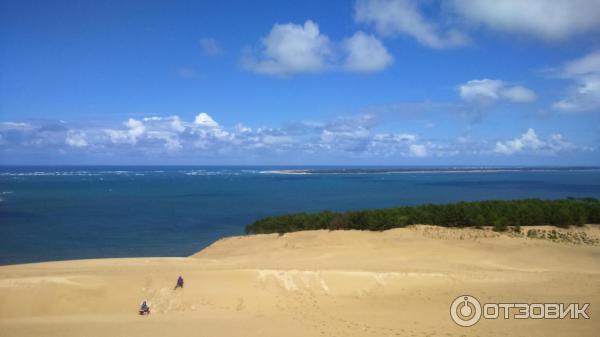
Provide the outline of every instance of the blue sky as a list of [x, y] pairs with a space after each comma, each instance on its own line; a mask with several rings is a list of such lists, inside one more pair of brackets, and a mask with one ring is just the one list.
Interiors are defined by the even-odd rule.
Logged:
[[466, 0], [437, 1], [367, 0], [363, 1], [268, 1], [210, 2], [186, 1], [0, 1], [0, 162], [6, 164], [343, 164], [368, 165], [600, 165], [600, 0], [553, 1], [549, 0], [516, 1]]

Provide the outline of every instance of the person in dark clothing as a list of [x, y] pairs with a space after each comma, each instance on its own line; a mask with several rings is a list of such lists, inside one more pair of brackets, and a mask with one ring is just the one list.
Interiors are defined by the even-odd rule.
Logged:
[[139, 310], [139, 314], [142, 315], [149, 315], [150, 313], [150, 308], [146, 301], [147, 300], [144, 300], [141, 305]]
[[175, 288], [175, 289], [179, 288], [183, 288], [184, 282], [183, 277], [180, 275], [177, 280], [177, 282]]

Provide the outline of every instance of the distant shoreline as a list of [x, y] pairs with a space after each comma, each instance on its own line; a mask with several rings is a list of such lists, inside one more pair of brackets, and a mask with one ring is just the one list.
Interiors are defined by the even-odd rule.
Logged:
[[260, 173], [300, 175], [305, 174], [414, 174], [441, 173], [490, 173], [513, 172], [535, 172], [580, 171], [600, 171], [600, 167], [495, 167], [492, 166], [488, 167], [441, 167], [437, 168], [433, 167], [429, 168], [355, 168], [329, 169], [300, 169], [278, 170], [264, 171]]
[[199, 175], [244, 174], [273, 175], [362, 175], [385, 174], [442, 174], [465, 173], [525, 173], [548, 172], [600, 172], [600, 167], [596, 166], [451, 166], [292, 166], [237, 166], [233, 165], [223, 166], [163, 165], [165, 166], [143, 165], [130, 166], [124, 165], [64, 165], [60, 166], [50, 165], [0, 165], [0, 176], [89, 176], [112, 175], [163, 175], [177, 173], [190, 176]]

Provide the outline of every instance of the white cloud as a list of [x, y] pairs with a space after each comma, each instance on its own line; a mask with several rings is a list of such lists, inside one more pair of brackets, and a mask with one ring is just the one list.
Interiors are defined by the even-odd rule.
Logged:
[[[600, 31], [600, 1], [595, 0], [452, 0], [445, 2], [419, 0], [357, 0], [355, 8], [355, 21], [364, 24], [372, 24], [380, 35], [392, 37], [402, 35], [411, 36], [423, 45], [435, 48], [447, 48], [463, 46], [469, 44], [469, 37], [464, 33], [464, 29], [482, 26], [494, 31], [512, 34], [516, 36], [526, 36], [547, 41], [561, 41], [587, 33]], [[432, 12], [438, 15], [425, 14]]]
[[576, 86], [569, 88], [567, 97], [554, 103], [554, 107], [559, 110], [566, 112], [591, 111], [596, 111], [600, 110], [600, 77], [595, 76], [579, 78], [578, 83]]
[[555, 154], [562, 151], [574, 149], [574, 145], [564, 140], [562, 134], [553, 134], [546, 140], [540, 139], [532, 128], [530, 128], [519, 137], [514, 139], [502, 142], [500, 141], [496, 142], [494, 152], [501, 154], [508, 155], [524, 152]]
[[70, 130], [69, 132], [68, 130], [67, 136], [65, 140], [66, 144], [75, 147], [84, 147], [88, 146], [88, 143], [85, 136], [86, 136], [84, 132], [80, 131], [74, 131]]
[[173, 152], [182, 149], [183, 147], [177, 134], [171, 132], [165, 131], [148, 131], [147, 135], [148, 139], [153, 140], [158, 140], [163, 142], [164, 146], [169, 152]]
[[168, 118], [168, 119], [170, 126], [172, 129], [178, 132], [182, 132], [185, 131], [185, 127], [183, 124], [183, 123], [178, 116], [172, 116]]
[[28, 123], [16, 122], [4, 122], [0, 123], [0, 130], [7, 129], [30, 129], [34, 127], [32, 125]]
[[413, 142], [415, 141], [417, 137], [413, 134], [405, 134], [407, 133], [395, 134], [385, 133], [383, 134], [375, 134], [373, 138], [373, 141], [386, 143], [390, 143]]
[[113, 143], [125, 143], [136, 144], [139, 138], [143, 135], [146, 130], [143, 121], [137, 120], [133, 118], [129, 118], [124, 124], [127, 128], [127, 130], [114, 130], [110, 129], [106, 130], [106, 131], [110, 138]]
[[178, 116], [161, 117], [155, 116], [150, 117], [146, 117], [142, 119], [145, 124], [143, 125], [150, 124], [154, 128], [162, 129], [173, 130], [180, 133], [185, 131], [185, 125]]
[[142, 121], [137, 120], [132, 118], [129, 118], [127, 122], [125, 122], [125, 126], [129, 129], [128, 131], [129, 135], [130, 135], [134, 138], [140, 137], [145, 131], [145, 127]]
[[6, 153], [7, 149], [21, 153], [67, 153], [74, 150], [88, 152], [92, 156], [98, 155], [128, 158], [149, 156], [155, 158], [164, 154], [168, 158], [212, 158], [216, 160], [227, 159], [268, 158], [285, 154], [288, 158], [319, 158], [323, 159], [340, 158], [391, 160], [395, 158], [435, 158], [462, 155], [489, 155], [493, 153], [507, 155], [521, 153], [532, 155], [539, 154], [554, 154], [573, 150], [584, 151], [593, 148], [577, 147], [567, 141], [558, 133], [541, 138], [531, 128], [517, 138], [495, 142], [484, 139], [459, 138], [433, 139], [406, 132], [375, 132], [380, 122], [371, 114], [337, 118], [327, 121], [298, 122], [282, 127], [268, 127], [250, 128], [238, 123], [230, 127], [223, 126], [207, 113], [202, 112], [186, 122], [177, 116], [162, 117], [154, 116], [138, 119], [131, 118], [113, 128], [102, 128], [92, 125], [70, 128], [67, 123], [46, 122], [42, 124], [0, 123], [0, 153]]
[[215, 128], [219, 126], [218, 124], [211, 116], [204, 112], [201, 112], [195, 117], [194, 124], [201, 126], [207, 126], [205, 127]]
[[352, 37], [345, 39], [342, 44], [347, 56], [344, 66], [350, 71], [365, 72], [372, 72], [379, 71], [387, 67], [393, 62], [393, 58], [388, 52], [384, 45], [375, 37], [359, 31], [355, 33]]
[[427, 149], [425, 145], [414, 144], [418, 138], [416, 135], [407, 133], [379, 133], [369, 137], [370, 141], [364, 152], [381, 158], [400, 157], [424, 157], [428, 155]]
[[285, 24], [275, 24], [268, 35], [262, 39], [258, 54], [247, 51], [242, 61], [245, 68], [260, 74], [279, 76], [286, 76], [303, 73], [316, 73], [336, 70], [367, 73], [380, 71], [392, 64], [393, 58], [381, 41], [374, 36], [358, 31], [354, 35], [339, 42], [333, 42], [324, 34], [319, 31], [319, 25], [308, 19], [303, 25], [291, 23]]
[[484, 100], [497, 100], [499, 97], [499, 90], [503, 87], [503, 82], [498, 80], [483, 79], [481, 80], [471, 80], [466, 83], [459, 86], [459, 91], [461, 98], [467, 101]]
[[594, 0], [504, 0], [453, 0], [452, 4], [457, 14], [470, 22], [484, 25], [493, 30], [521, 35], [522, 34], [550, 41], [563, 40], [575, 35], [600, 30], [600, 1]]
[[501, 92], [501, 95], [508, 100], [517, 103], [527, 103], [537, 100], [537, 95], [532, 90], [522, 86], [505, 86]]
[[423, 145], [415, 144], [411, 144], [409, 147], [409, 152], [411, 156], [418, 157], [424, 157], [428, 155], [427, 148]]
[[600, 72], [600, 50], [596, 50], [578, 59], [568, 62], [564, 67], [563, 71], [564, 76], [568, 77], [583, 76], [581, 75], [595, 74]]
[[194, 120], [193, 124], [189, 125], [190, 133], [196, 137], [193, 143], [195, 147], [206, 149], [214, 145], [221, 143], [235, 143], [235, 134], [227, 131], [221, 126], [208, 114], [202, 111], [201, 113], [197, 114]]
[[321, 133], [321, 140], [326, 143], [334, 143], [346, 140], [361, 139], [368, 137], [369, 133], [369, 129], [362, 127], [352, 130], [332, 130], [324, 129]]
[[202, 50], [204, 54], [210, 56], [214, 56], [222, 54], [223, 52], [217, 42], [214, 38], [201, 38], [199, 42]]
[[330, 42], [328, 37], [320, 33], [318, 25], [310, 20], [308, 20], [302, 25], [292, 23], [282, 24], [275, 24], [268, 35], [261, 40], [262, 48], [259, 59], [255, 60], [251, 58], [247, 60], [246, 65], [250, 69], [260, 73], [274, 75], [283, 75], [307, 72], [318, 72], [327, 67], [327, 59], [331, 52]]
[[374, 122], [374, 117], [368, 114], [363, 116], [344, 118], [339, 118], [322, 125], [311, 125], [308, 130], [312, 130], [319, 135], [318, 140], [313, 140], [320, 146], [330, 149], [337, 149], [352, 152], [362, 151], [368, 146], [371, 136], [371, 132]]
[[427, 21], [420, 12], [419, 2], [407, 0], [362, 0], [356, 2], [355, 13], [355, 20], [360, 23], [373, 24], [379, 33], [385, 36], [394, 36], [402, 34], [411, 36], [424, 45], [435, 48], [446, 48], [462, 46], [468, 44], [469, 40], [465, 34], [455, 29], [448, 29], [445, 31], [432, 22]]
[[509, 85], [500, 80], [484, 79], [479, 80], [471, 80], [459, 86], [459, 93], [462, 99], [469, 102], [488, 103], [504, 99], [516, 103], [528, 103], [537, 99], [536, 94], [531, 90], [525, 87], [517, 85]]
[[574, 85], [570, 86], [567, 91], [566, 97], [554, 103], [553, 107], [558, 110], [565, 112], [594, 111], [600, 111], [600, 50], [596, 50], [578, 59], [568, 62], [558, 71], [558, 75], [563, 78], [574, 81]]
[[252, 129], [243, 125], [242, 123], [237, 123], [234, 128], [237, 133], [245, 134], [246, 133], [251, 133], [252, 131]]
[[104, 130], [112, 144], [123, 144], [136, 145], [142, 147], [153, 147], [157, 140], [166, 149], [170, 152], [178, 151], [184, 148], [184, 142], [189, 143], [196, 147], [203, 148], [210, 147], [212, 143], [219, 142], [232, 142], [235, 136], [229, 132], [225, 131], [209, 114], [202, 112], [196, 115], [192, 123], [187, 123], [181, 120], [179, 116], [159, 117], [156, 116], [143, 118], [142, 120], [138, 120], [131, 118], [123, 124], [127, 129], [110, 129]]
[[285, 135], [270, 135], [266, 134], [268, 135], [264, 135], [261, 137], [261, 141], [263, 144], [270, 145], [278, 145], [285, 144], [294, 143], [295, 141], [293, 137]]

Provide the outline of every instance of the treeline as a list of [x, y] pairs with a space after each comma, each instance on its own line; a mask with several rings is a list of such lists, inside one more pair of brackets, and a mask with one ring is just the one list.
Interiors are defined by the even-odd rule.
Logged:
[[463, 202], [443, 205], [431, 204], [393, 208], [338, 212], [325, 211], [317, 213], [300, 213], [264, 218], [246, 226], [246, 233], [250, 234], [271, 233], [282, 233], [306, 230], [326, 229], [330, 230], [347, 229], [380, 231], [393, 228], [403, 227], [414, 224], [427, 224], [448, 227], [467, 227], [494, 226], [495, 230], [502, 231], [511, 226], [518, 227], [528, 225], [551, 225], [561, 227], [578, 226], [588, 223], [600, 224], [600, 202], [594, 198], [569, 198], [557, 200], [526, 199], [522, 200], [501, 200], [470, 202]]

